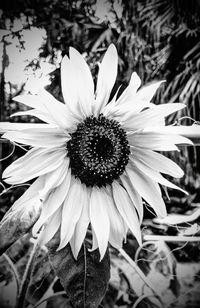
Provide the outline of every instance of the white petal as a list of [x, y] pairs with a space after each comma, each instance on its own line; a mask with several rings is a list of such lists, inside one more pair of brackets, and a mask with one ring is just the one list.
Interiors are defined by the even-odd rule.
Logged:
[[50, 191], [48, 196], [46, 200], [44, 200], [41, 214], [38, 220], [35, 224], [32, 231], [34, 235], [38, 232], [42, 225], [54, 214], [62, 205], [68, 193], [69, 187], [70, 185], [71, 175], [70, 168], [64, 180], [59, 187], [57, 187]]
[[[65, 102], [68, 107], [74, 115], [80, 119], [82, 119], [87, 113], [91, 113], [91, 108], [94, 98], [94, 89], [92, 77], [88, 67], [87, 68], [87, 63], [83, 64], [84, 59], [77, 51], [78, 55], [74, 49], [70, 49], [70, 55], [73, 59], [69, 59], [66, 55], [63, 59], [61, 65], [61, 79], [62, 91]], [[77, 56], [79, 59], [78, 62], [76, 60]], [[86, 85], [86, 81], [88, 84]]]
[[[27, 209], [31, 210], [30, 214], [32, 213], [33, 215], [38, 214], [40, 213], [42, 205], [42, 203], [39, 197], [38, 190], [42, 187], [43, 183], [43, 178], [39, 178], [30, 186], [20, 198], [15, 201], [10, 210], [10, 211], [14, 212], [13, 213], [18, 211], [19, 213], [20, 209]], [[23, 216], [22, 219], [23, 221]]]
[[101, 112], [103, 108], [107, 103], [116, 80], [118, 63], [118, 57], [116, 48], [112, 43], [107, 50], [105, 54], [101, 64], [100, 65], [97, 82], [96, 99], [96, 101], [94, 107], [94, 111], [95, 115], [97, 115]]
[[159, 130], [159, 132], [164, 134], [168, 134], [172, 136], [180, 136], [183, 138], [182, 141], [183, 144], [192, 145], [193, 145], [193, 142], [188, 138], [198, 138], [198, 137], [200, 133], [199, 125], [197, 125], [196, 130], [191, 127], [195, 126], [196, 125], [182, 127], [182, 129], [181, 130], [181, 126], [175, 126], [167, 125], [169, 126], [158, 127], [154, 127], [149, 130], [148, 128], [144, 130], [146, 131], [150, 131], [154, 132]]
[[148, 149], [158, 151], [169, 151], [178, 150], [178, 149], [175, 144], [187, 144], [188, 139], [182, 136], [165, 134], [163, 133], [152, 131], [137, 131], [139, 132], [128, 135], [128, 140], [130, 145], [136, 147]]
[[103, 115], [106, 117], [112, 116], [111, 117], [116, 115], [116, 112], [118, 115], [118, 111], [119, 107], [117, 105], [116, 107], [116, 102], [121, 86], [119, 86], [119, 87], [115, 93], [111, 101], [105, 106], [104, 107], [102, 111]]
[[136, 191], [134, 187], [134, 183], [131, 183], [127, 176], [124, 173], [120, 178], [124, 187], [126, 190], [129, 196], [137, 211], [139, 218], [140, 223], [142, 222], [143, 218], [143, 211], [144, 213], [142, 200], [141, 198], [137, 191]]
[[44, 200], [48, 193], [53, 189], [61, 185], [61, 184], [66, 178], [68, 172], [69, 162], [69, 158], [67, 157], [65, 157], [62, 164], [57, 168], [51, 172], [48, 173], [43, 176], [45, 180], [44, 179], [44, 183], [43, 187], [39, 192], [41, 200]]
[[146, 108], [150, 108], [156, 105], [153, 105], [149, 100], [145, 100], [141, 97], [140, 99], [137, 95], [137, 90], [140, 86], [141, 85], [141, 81], [138, 75], [134, 72], [131, 77], [130, 83], [129, 83], [128, 87], [127, 87], [116, 101], [117, 93], [115, 95], [114, 99], [109, 104], [105, 106], [103, 113], [110, 116], [121, 123], [123, 123], [129, 119], [134, 115], [138, 113], [143, 109]]
[[56, 122], [48, 115], [49, 114], [35, 109], [33, 109], [25, 111], [17, 112], [11, 115], [11, 117], [20, 116], [25, 116], [27, 115], [36, 117], [41, 120], [45, 122], [50, 124], [54, 124], [55, 126]]
[[74, 121], [68, 110], [66, 106], [57, 100], [49, 93], [44, 89], [40, 90], [37, 95], [21, 95], [14, 98], [14, 100], [27, 105], [29, 107], [37, 109], [38, 111], [42, 111], [42, 113], [47, 114], [48, 118], [50, 118], [53, 123], [55, 122], [58, 126], [63, 128], [65, 129], [69, 129], [74, 125]]
[[46, 133], [53, 134], [55, 133], [64, 135], [68, 136], [69, 134], [65, 131], [62, 130], [64, 129], [60, 129], [57, 125], [45, 124], [36, 124], [35, 126], [31, 127], [28, 126], [23, 129], [22, 129], [19, 131], [34, 133]]
[[[152, 104], [147, 102], [138, 101], [136, 102], [132, 101], [128, 101], [121, 106], [113, 107], [108, 114], [110, 116], [122, 124], [127, 122], [130, 119], [140, 112], [145, 108], [151, 108], [156, 107]], [[109, 106], [110, 102], [108, 105]]]
[[186, 191], [185, 191], [177, 186], [170, 182], [161, 175], [158, 171], [154, 170], [142, 162], [133, 157], [132, 160], [135, 166], [141, 171], [154, 181], [159, 183], [160, 184], [164, 185], [168, 187], [182, 191], [182, 192], [187, 194]]
[[38, 95], [32, 95], [26, 94], [28, 95], [20, 95], [13, 98], [13, 100], [26, 105], [27, 106], [36, 109], [45, 113], [47, 112], [46, 109], [46, 108], [41, 101], [41, 97], [37, 94]]
[[101, 188], [101, 189], [93, 186], [90, 200], [90, 218], [93, 231], [94, 229], [95, 235], [96, 235], [100, 253], [100, 259], [101, 261], [104, 256], [108, 245], [109, 234], [110, 230], [110, 223], [107, 210], [106, 208], [107, 204], [107, 195], [105, 189]]
[[[118, 99], [116, 103], [116, 105], [124, 105], [128, 101], [132, 99], [133, 100], [135, 96], [137, 91], [141, 84], [141, 80], [139, 76], [138, 76], [136, 72], [133, 72], [131, 76], [131, 78], [128, 86], [121, 95]], [[134, 100], [132, 103], [132, 105], [134, 105]]]
[[78, 94], [79, 94], [78, 98], [80, 102], [83, 111], [85, 115], [86, 116], [90, 116], [92, 112], [92, 106], [94, 102], [94, 85], [91, 73], [89, 68], [86, 62], [81, 54], [75, 49], [71, 47], [70, 48], [69, 53], [71, 62], [73, 67], [75, 68], [76, 75], [76, 79], [78, 90]]
[[61, 214], [62, 212], [60, 207], [50, 218], [45, 228], [42, 232], [42, 234], [40, 238], [38, 244], [42, 246], [43, 245], [44, 245], [50, 241], [58, 230], [60, 226], [61, 222]]
[[159, 191], [159, 187], [157, 183], [156, 183], [148, 177], [146, 176], [132, 165], [128, 164], [126, 170], [127, 173], [131, 181], [135, 188], [141, 196], [142, 198], [146, 200], [149, 204], [155, 211], [158, 217], [164, 217], [167, 215], [166, 208], [166, 207], [162, 198]]
[[116, 207], [115, 203], [114, 202], [113, 197], [108, 191], [108, 196], [106, 206], [107, 206], [107, 210], [110, 222], [110, 232], [109, 241], [112, 246], [116, 248], [118, 248], [122, 247], [123, 240], [126, 236], [126, 232], [125, 223], [117, 208]]
[[[188, 138], [193, 138], [191, 139], [199, 138], [200, 132], [200, 126], [197, 124], [192, 124], [194, 125], [186, 126], [182, 126], [184, 125], [179, 126], [175, 126], [171, 125], [172, 126], [166, 126], [162, 128], [161, 127], [161, 132], [165, 132], [173, 134], [176, 134], [184, 136]], [[191, 143], [192, 145], [192, 142]]]
[[75, 74], [74, 69], [71, 62], [67, 56], [64, 56], [61, 63], [61, 82], [62, 92], [64, 99], [65, 103], [74, 115], [81, 117], [83, 116], [82, 110], [81, 110], [78, 98], [78, 91], [77, 89], [78, 85], [75, 79]]
[[43, 187], [44, 183], [44, 177], [40, 177], [33, 183], [30, 186], [20, 198], [16, 200], [12, 207], [14, 209], [24, 204], [24, 206], [29, 203], [31, 199], [35, 198], [36, 195], [39, 201], [39, 193], [38, 195], [39, 190]]
[[156, 82], [154, 82], [141, 88], [137, 93], [137, 99], [142, 100], [148, 101], [150, 102], [155, 94], [157, 90], [163, 82], [165, 82], [163, 79], [162, 81]]
[[11, 141], [36, 147], [47, 148], [58, 147], [65, 146], [66, 142], [70, 139], [69, 135], [63, 133], [63, 132], [58, 131], [53, 132], [46, 130], [45, 132], [28, 130], [27, 128], [27, 130], [12, 132], [5, 133], [2, 137], [2, 138], [6, 138], [10, 140]]
[[183, 170], [174, 162], [170, 159], [161, 154], [147, 149], [143, 149], [135, 148], [132, 147], [132, 153], [134, 157], [148, 165], [153, 169], [159, 172], [167, 174], [174, 177], [179, 178], [183, 176], [184, 174]]
[[139, 244], [141, 244], [141, 233], [140, 226], [137, 214], [135, 208], [130, 199], [129, 196], [125, 190], [118, 182], [114, 181], [112, 184], [113, 194], [114, 200], [119, 212], [128, 226], [131, 231], [136, 238]]
[[93, 229], [92, 230], [92, 248], [87, 250], [92, 251], [93, 251], [97, 249], [98, 247], [98, 243], [96, 235]]
[[89, 194], [89, 189], [84, 187], [82, 191], [82, 196], [81, 200], [83, 204], [83, 206], [82, 211], [79, 219], [77, 223], [72, 237], [70, 241], [70, 244], [74, 257], [77, 259], [79, 251], [80, 251], [82, 244], [85, 238], [89, 223], [90, 219], [89, 218], [89, 198], [90, 192]]
[[58, 127], [54, 125], [45, 124], [41, 124], [35, 123], [34, 124], [30, 123], [15, 123], [5, 122], [1, 122], [0, 125], [0, 132], [20, 131], [23, 130], [29, 129], [34, 131], [35, 130], [42, 130], [42, 131], [50, 128], [55, 130], [59, 128]]
[[[148, 127], [157, 126], [161, 124], [165, 117], [169, 115], [186, 107], [184, 104], [180, 103], [171, 103], [167, 104], [155, 105], [154, 108], [151, 108], [143, 111], [138, 114], [134, 115], [132, 118], [128, 119], [123, 123], [123, 127], [127, 129], [132, 129], [132, 130], [148, 128]], [[163, 124], [164, 126], [164, 121]]]
[[44, 174], [52, 171], [59, 167], [62, 163], [66, 154], [66, 150], [50, 150], [33, 148], [24, 155], [15, 161], [8, 167], [7, 167], [3, 173], [3, 178], [7, 178], [4, 181], [9, 184], [18, 184], [26, 182], [32, 179]]
[[75, 124], [75, 120], [73, 116], [70, 113], [66, 105], [62, 103], [57, 100], [48, 92], [44, 89], [39, 92], [40, 99], [45, 109], [45, 112], [48, 112], [48, 114], [55, 122], [60, 127], [69, 131], [74, 129]]
[[72, 178], [71, 185], [69, 189], [69, 192], [65, 201], [63, 205], [62, 216], [61, 230], [60, 239], [60, 244], [57, 250], [59, 250], [66, 246], [71, 239], [75, 229], [77, 223], [80, 217], [83, 207], [83, 205], [86, 201], [84, 197], [86, 197], [86, 192], [83, 192], [84, 188], [86, 191], [86, 188], [79, 180]]

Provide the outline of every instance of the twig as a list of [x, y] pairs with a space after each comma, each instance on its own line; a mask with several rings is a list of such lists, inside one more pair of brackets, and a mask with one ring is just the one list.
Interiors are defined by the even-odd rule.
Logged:
[[132, 307], [132, 308], [136, 308], [141, 301], [146, 298], [153, 297], [155, 296], [152, 295], [143, 295], [141, 296], [137, 299]]
[[170, 236], [154, 235], [144, 235], [143, 239], [146, 241], [157, 241], [174, 242], [196, 242], [200, 241], [200, 236], [180, 236], [182, 235], [176, 236]]
[[63, 295], [67, 296], [66, 292], [64, 291], [59, 291], [61, 292], [57, 292], [54, 294], [45, 298], [44, 298], [36, 303], [33, 307], [34, 308], [38, 307], [40, 305], [44, 302], [48, 300], [50, 300], [58, 296]]

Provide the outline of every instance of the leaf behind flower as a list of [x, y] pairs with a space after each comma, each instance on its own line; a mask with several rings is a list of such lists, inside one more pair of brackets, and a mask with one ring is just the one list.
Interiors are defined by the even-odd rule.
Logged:
[[16, 207], [16, 206], [11, 207], [9, 211], [7, 212], [3, 218], [0, 223], [0, 255], [6, 251], [9, 247], [21, 237], [27, 233], [29, 232], [35, 222], [36, 222], [39, 217], [41, 208], [41, 204], [37, 202], [34, 201], [36, 200], [30, 200], [29, 204], [25, 207], [23, 203], [22, 204]]
[[99, 253], [97, 250], [90, 252], [85, 247], [85, 250], [83, 246], [76, 261], [71, 251], [70, 245], [65, 246], [62, 250], [56, 252], [59, 242], [59, 234], [57, 233], [55, 237], [48, 243], [49, 255], [52, 265], [74, 307], [79, 308], [87, 307], [88, 308], [94, 308], [98, 307], [102, 300], [104, 296], [107, 289], [107, 285], [110, 277], [110, 261], [108, 249], [102, 261], [99, 263], [100, 257]]

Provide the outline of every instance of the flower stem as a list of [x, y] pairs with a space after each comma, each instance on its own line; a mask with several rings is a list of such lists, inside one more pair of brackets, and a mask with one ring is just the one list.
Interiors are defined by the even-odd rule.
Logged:
[[28, 262], [23, 276], [22, 282], [20, 286], [19, 292], [18, 299], [17, 303], [16, 308], [24, 308], [25, 306], [25, 302], [26, 296], [31, 278], [33, 267], [36, 256], [38, 252], [38, 247], [39, 247], [38, 243], [39, 237], [35, 242], [33, 246], [33, 248], [30, 254]]

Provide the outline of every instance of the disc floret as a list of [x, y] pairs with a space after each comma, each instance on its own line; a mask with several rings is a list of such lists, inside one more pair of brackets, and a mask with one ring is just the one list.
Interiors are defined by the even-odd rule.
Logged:
[[106, 184], [110, 184], [121, 175], [124, 171], [129, 159], [130, 150], [126, 134], [117, 121], [111, 120], [101, 114], [97, 117], [91, 116], [86, 118], [84, 121], [78, 124], [76, 131], [71, 134], [71, 139], [67, 144], [68, 155], [70, 158], [70, 163], [72, 174], [76, 177], [80, 179], [82, 183], [86, 184], [86, 186], [93, 186], [95, 185], [99, 187], [106, 186]]

